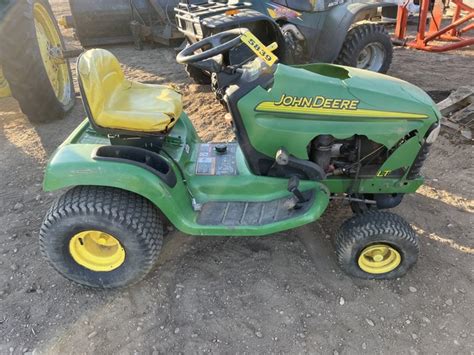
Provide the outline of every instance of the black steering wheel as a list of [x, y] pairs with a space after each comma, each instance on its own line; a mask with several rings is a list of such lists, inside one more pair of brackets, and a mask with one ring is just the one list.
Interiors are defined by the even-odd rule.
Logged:
[[[237, 28], [235, 29], [227, 30], [201, 40], [187, 47], [177, 54], [176, 61], [181, 64], [190, 64], [200, 62], [202, 62], [215, 56], [226, 52], [240, 43], [240, 36], [244, 33], [248, 31], [248, 29], [242, 28]], [[210, 46], [210, 49], [203, 50], [203, 48], [207, 47]], [[203, 51], [196, 53], [199, 50]]]

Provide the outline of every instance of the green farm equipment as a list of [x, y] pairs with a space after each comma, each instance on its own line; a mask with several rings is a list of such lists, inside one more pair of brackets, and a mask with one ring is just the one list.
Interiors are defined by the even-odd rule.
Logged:
[[[420, 169], [440, 129], [440, 114], [430, 97], [420, 89], [404, 81], [360, 69], [328, 64], [313, 64], [294, 66], [280, 64], [274, 54], [249, 31], [234, 29], [205, 38], [180, 52], [176, 61], [213, 73], [232, 118], [238, 142], [202, 143], [182, 106], [181, 95], [170, 87], [138, 83], [126, 79], [116, 58], [107, 50], [95, 49], [86, 52], [78, 60], [78, 77], [87, 118], [53, 154], [46, 169], [44, 183], [45, 191], [68, 189], [51, 207], [44, 220], [40, 233], [40, 249], [55, 269], [70, 280], [93, 287], [110, 288], [128, 285], [143, 278], [157, 260], [162, 243], [164, 223], [170, 223], [181, 231], [192, 235], [229, 236], [260, 236], [295, 228], [318, 220], [334, 197], [347, 199], [357, 213], [343, 224], [335, 240], [337, 261], [348, 274], [360, 278], [386, 279], [400, 277], [417, 261], [419, 247], [417, 237], [410, 225], [399, 216], [383, 210], [398, 205], [405, 193], [414, 193], [423, 182]], [[259, 56], [239, 65], [226, 65], [218, 58], [243, 42]]]

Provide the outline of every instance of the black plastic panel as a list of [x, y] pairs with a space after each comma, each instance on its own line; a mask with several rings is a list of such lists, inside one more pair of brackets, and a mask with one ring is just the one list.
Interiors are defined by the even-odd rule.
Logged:
[[169, 186], [172, 187], [176, 186], [177, 179], [173, 170], [165, 159], [158, 154], [145, 149], [129, 146], [124, 146], [113, 145], [109, 146], [103, 146], [98, 148], [93, 154], [93, 159], [97, 160], [118, 162], [122, 163], [135, 165], [145, 169], [151, 172], [157, 176]]
[[307, 191], [303, 193], [308, 202], [302, 203], [299, 209], [288, 209], [287, 204], [290, 196], [266, 202], [239, 202], [235, 201], [227, 202], [208, 202], [203, 205], [198, 217], [198, 223], [202, 225], [248, 226], [254, 226], [270, 224], [276, 222], [293, 218], [303, 214], [313, 205], [314, 195], [314, 191]]

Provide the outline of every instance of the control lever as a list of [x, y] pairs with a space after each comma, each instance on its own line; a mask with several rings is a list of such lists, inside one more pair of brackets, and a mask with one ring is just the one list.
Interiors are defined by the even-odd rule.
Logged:
[[300, 181], [298, 177], [299, 176], [294, 175], [293, 177], [292, 175], [288, 182], [288, 191], [292, 193], [296, 198], [298, 203], [302, 203], [307, 202], [305, 198], [299, 189], [298, 189]]
[[288, 171], [299, 171], [303, 174], [310, 180], [317, 180], [315, 181], [323, 180], [326, 176], [324, 170], [318, 165], [312, 161], [298, 158], [290, 154], [284, 147], [280, 147], [277, 151], [275, 157], [275, 164], [281, 167], [286, 167], [285, 170]]
[[285, 148], [282, 147], [278, 149], [278, 150], [276, 153], [275, 160], [277, 164], [283, 166], [288, 165], [289, 161], [289, 154]]

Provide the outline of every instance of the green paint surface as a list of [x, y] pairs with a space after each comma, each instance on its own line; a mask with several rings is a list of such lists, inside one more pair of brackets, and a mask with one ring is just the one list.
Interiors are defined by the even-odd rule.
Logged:
[[[297, 227], [317, 220], [325, 210], [329, 202], [330, 193], [343, 193], [355, 188], [352, 192], [367, 193], [412, 193], [423, 183], [423, 179], [406, 180], [406, 173], [415, 159], [428, 129], [440, 116], [430, 98], [421, 90], [405, 82], [382, 75], [356, 69], [322, 64], [313, 64], [297, 67], [278, 65], [273, 85], [268, 91], [259, 86], [241, 99], [238, 103], [251, 143], [258, 151], [273, 157], [278, 148], [283, 146], [292, 154], [300, 158], [308, 159], [307, 146], [314, 137], [321, 134], [330, 134], [339, 139], [349, 138], [355, 135], [363, 135], [393, 151], [380, 170], [404, 169], [405, 174], [400, 178], [374, 176], [360, 179], [355, 185], [350, 178], [330, 177], [322, 181], [301, 181], [300, 191], [314, 190], [316, 196], [314, 204], [303, 214], [294, 218], [262, 226], [204, 226], [197, 223], [198, 212], [193, 209], [192, 199], [200, 204], [210, 201], [267, 201], [291, 196], [287, 189], [288, 179], [252, 175], [241, 150], [237, 149], [238, 176], [199, 176], [195, 174], [198, 144], [201, 143], [189, 118], [183, 113], [167, 138], [164, 148], [172, 158], [162, 154], [173, 168], [178, 180], [176, 186], [170, 188], [151, 172], [138, 166], [124, 163], [94, 160], [92, 156], [97, 147], [110, 144], [109, 140], [94, 131], [86, 119], [54, 153], [46, 169], [43, 189], [50, 191], [80, 185], [108, 186], [128, 190], [147, 198], [157, 206], [175, 227], [186, 233], [196, 235], [264, 235]], [[424, 115], [424, 119], [404, 119], [377, 117], [363, 117], [331, 116], [262, 112], [254, 111], [258, 104], [267, 101], [279, 101], [282, 94], [309, 97], [320, 96], [358, 101], [359, 109], [404, 112]]]

